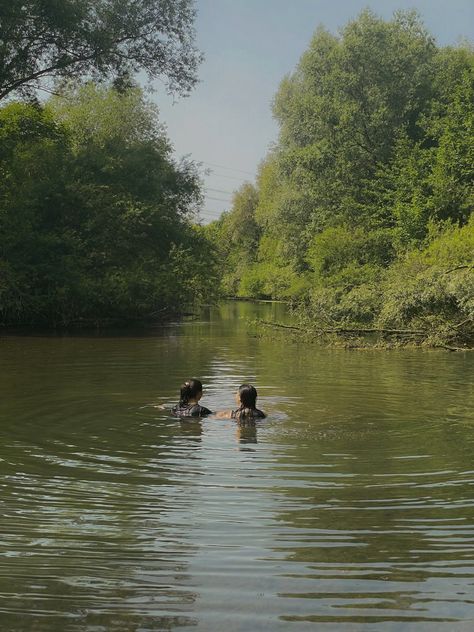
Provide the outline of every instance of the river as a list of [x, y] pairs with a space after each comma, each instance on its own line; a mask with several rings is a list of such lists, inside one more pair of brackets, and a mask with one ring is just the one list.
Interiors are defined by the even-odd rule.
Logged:
[[[198, 318], [144, 332], [67, 336], [1, 336], [0, 341], [0, 627], [4, 631], [105, 632], [177, 630], [206, 632], [353, 631], [473, 632], [474, 622], [474, 354], [415, 350], [388, 351], [327, 349], [290, 341], [282, 336], [261, 339], [253, 333], [248, 318], [284, 319], [283, 305], [230, 302], [204, 311]], [[205, 384], [203, 404], [214, 410], [231, 408], [236, 386], [249, 380], [259, 391], [258, 405], [269, 414], [256, 428], [239, 429], [232, 420], [177, 421], [166, 410], [176, 401], [181, 380], [198, 376]]]

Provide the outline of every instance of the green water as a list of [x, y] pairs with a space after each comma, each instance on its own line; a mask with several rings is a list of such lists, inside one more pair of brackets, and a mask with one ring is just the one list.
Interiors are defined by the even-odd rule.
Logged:
[[[204, 313], [201, 319], [133, 335], [0, 337], [0, 630], [106, 632], [171, 630], [212, 632], [305, 631], [472, 631], [474, 627], [474, 354], [411, 350], [385, 352], [332, 350], [253, 336], [246, 319], [256, 315], [281, 320], [284, 316], [282, 305], [229, 303]], [[202, 403], [213, 410], [230, 408], [235, 387], [249, 380], [259, 389], [259, 406], [270, 415], [255, 428], [239, 429], [232, 420], [178, 421], [155, 405], [173, 405], [181, 379], [200, 376], [206, 386]]]

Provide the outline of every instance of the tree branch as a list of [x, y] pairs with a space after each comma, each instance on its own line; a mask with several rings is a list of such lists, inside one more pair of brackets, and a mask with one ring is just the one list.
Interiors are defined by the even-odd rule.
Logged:
[[[353, 334], [382, 333], [406, 335], [415, 335], [419, 336], [428, 334], [428, 330], [397, 329], [377, 328], [352, 328], [334, 327], [332, 328], [318, 328], [314, 330], [321, 334], [332, 333]], [[260, 323], [278, 328], [283, 328], [298, 331], [311, 331], [301, 327], [288, 325], [271, 321], [259, 320]]]
[[458, 270], [463, 269], [474, 269], [474, 265], [459, 265], [444, 272], [445, 275]]

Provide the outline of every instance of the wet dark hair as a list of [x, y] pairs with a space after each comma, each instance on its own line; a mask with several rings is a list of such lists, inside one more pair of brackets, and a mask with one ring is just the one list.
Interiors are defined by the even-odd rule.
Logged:
[[257, 409], [256, 408], [257, 390], [252, 385], [248, 384], [243, 384], [239, 387], [238, 391], [241, 403], [240, 409], [241, 408]]
[[190, 379], [183, 383], [180, 389], [180, 398], [179, 405], [183, 406], [187, 405], [190, 399], [194, 399], [198, 394], [202, 392], [203, 388], [201, 381], [194, 378]]
[[235, 412], [235, 417], [240, 421], [244, 421], [246, 420], [251, 421], [255, 418], [254, 412], [256, 408], [257, 390], [251, 384], [243, 384], [239, 387], [238, 392], [240, 399], [240, 406]]

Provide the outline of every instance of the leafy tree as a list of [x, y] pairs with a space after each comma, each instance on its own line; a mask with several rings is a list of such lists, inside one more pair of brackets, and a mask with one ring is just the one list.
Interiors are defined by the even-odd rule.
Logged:
[[232, 211], [228, 213], [224, 213], [220, 220], [212, 224], [206, 229], [208, 234], [213, 235], [212, 239], [219, 249], [221, 259], [226, 262], [223, 272], [223, 284], [224, 292], [229, 295], [239, 295], [239, 287], [243, 271], [255, 260], [259, 241], [259, 228], [255, 218], [255, 212], [258, 202], [258, 194], [256, 188], [251, 183], [245, 183], [234, 193]]
[[433, 193], [431, 202], [435, 216], [439, 219], [452, 219], [464, 224], [474, 210], [474, 62], [471, 68], [465, 71], [460, 81], [454, 90], [451, 101], [443, 118], [443, 125], [431, 178]]
[[45, 112], [38, 108], [21, 104], [12, 104], [0, 110], [0, 128], [1, 146], [0, 169], [3, 176], [0, 183], [0, 257], [2, 273], [0, 277], [0, 311], [4, 322], [41, 321], [48, 310], [53, 287], [59, 301], [59, 295], [65, 296], [63, 281], [71, 286], [81, 267], [79, 260], [72, 262], [70, 257], [75, 248], [80, 246], [80, 239], [76, 232], [66, 225], [70, 198], [65, 186], [67, 167], [71, 164], [66, 135]]
[[259, 235], [259, 228], [255, 219], [255, 212], [258, 202], [258, 193], [255, 187], [249, 183], [244, 183], [234, 194], [233, 199], [232, 212], [229, 217], [227, 229], [228, 229], [228, 236], [232, 247], [237, 248], [246, 256], [253, 260], [255, 251], [258, 245]]
[[199, 179], [192, 164], [175, 164], [171, 156], [171, 147], [157, 119], [155, 110], [146, 103], [138, 88], [125, 92], [89, 85], [78, 89], [70, 89], [63, 99], [56, 98], [44, 107], [13, 103], [0, 110], [0, 225], [0, 317], [5, 323], [62, 324], [105, 319], [124, 320], [147, 317], [157, 318], [186, 306], [196, 300], [209, 300], [214, 295], [215, 277], [213, 249], [200, 231], [191, 226], [190, 219], [200, 199]]
[[151, 79], [165, 76], [170, 90], [185, 93], [195, 84], [197, 66], [201, 58], [194, 45], [193, 38], [194, 9], [192, 0], [142, 0], [138, 2], [131, 0], [14, 0], [0, 3], [0, 100], [14, 93], [30, 97], [45, 79], [65, 77], [92, 77], [96, 79], [115, 79], [120, 83], [129, 75], [142, 71]]
[[423, 249], [410, 252], [400, 259], [388, 270], [383, 284], [380, 289], [383, 296], [383, 300], [376, 324], [386, 327], [398, 327], [427, 328], [429, 340], [434, 344], [450, 342], [474, 346], [474, 217], [470, 222], [461, 228], [451, 224], [443, 227], [432, 225], [432, 237], [428, 245]]
[[392, 21], [386, 22], [366, 10], [359, 17], [344, 28], [339, 39], [319, 29], [301, 59], [295, 72], [283, 81], [275, 100], [274, 113], [281, 126], [280, 147], [282, 170], [294, 191], [300, 194], [290, 203], [299, 222], [302, 235], [307, 222], [319, 230], [330, 222], [368, 223], [378, 200], [374, 198], [374, 188], [369, 185], [380, 168], [391, 160], [395, 143], [402, 131], [415, 141], [421, 134], [418, 124], [420, 115], [427, 110], [432, 92], [433, 62], [436, 50], [432, 38], [426, 31], [415, 13], [397, 13]]
[[[398, 12], [387, 22], [367, 10], [334, 35], [319, 27], [293, 73], [283, 79], [274, 101], [273, 112], [280, 125], [279, 140], [264, 160], [258, 174], [255, 216], [258, 239], [255, 258], [248, 259], [229, 251], [225, 254], [225, 279], [233, 278], [233, 294], [264, 296], [297, 300], [300, 306], [299, 312], [307, 328], [415, 327], [424, 330], [427, 340], [473, 344], [472, 321], [474, 262], [472, 243], [474, 196], [474, 50], [469, 44], [439, 49], [415, 12]], [[235, 207], [223, 221], [231, 226], [238, 215]]]
[[[473, 71], [474, 55], [464, 48], [458, 50], [440, 50], [438, 64], [440, 76], [435, 76], [435, 96], [432, 101], [430, 111], [419, 121], [425, 135], [415, 142], [404, 132], [394, 146], [393, 159], [376, 175], [379, 198], [392, 213], [394, 222], [399, 232], [400, 244], [404, 246], [420, 244], [426, 238], [431, 221], [453, 220], [462, 224], [467, 222], [473, 209], [474, 174], [472, 166], [474, 162], [473, 145], [474, 133], [473, 120], [473, 108], [474, 92]], [[445, 77], [447, 67], [454, 73], [447, 80], [451, 89], [446, 93], [445, 85], [441, 85], [441, 78]]]

